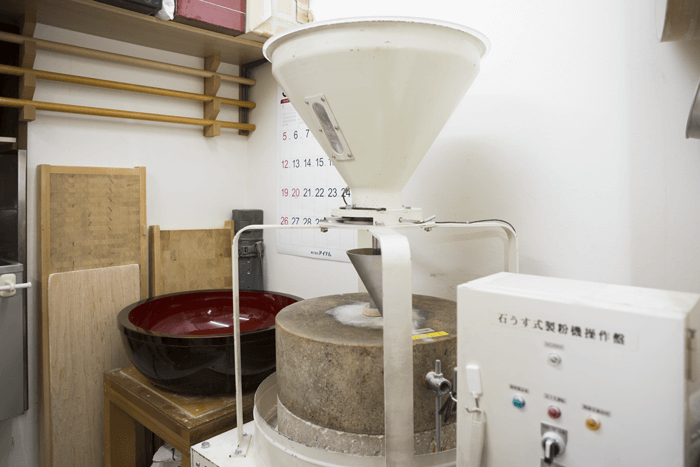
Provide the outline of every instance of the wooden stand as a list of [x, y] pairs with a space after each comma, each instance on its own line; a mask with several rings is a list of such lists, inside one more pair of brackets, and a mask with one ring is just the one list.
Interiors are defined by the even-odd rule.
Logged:
[[[190, 467], [190, 446], [234, 428], [236, 423], [235, 395], [210, 397], [179, 395], [156, 389], [148, 381], [133, 366], [104, 372], [104, 396], [105, 412], [104, 421], [105, 463], [107, 467], [147, 467], [151, 465], [151, 459], [156, 446], [149, 441], [148, 430], [182, 452], [182, 467]], [[243, 403], [245, 423], [253, 419], [254, 391], [244, 395]]]

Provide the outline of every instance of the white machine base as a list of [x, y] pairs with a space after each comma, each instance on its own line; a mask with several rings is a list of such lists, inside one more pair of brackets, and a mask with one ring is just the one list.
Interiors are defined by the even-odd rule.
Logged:
[[[358, 456], [324, 450], [304, 445], [288, 438], [278, 432], [276, 428], [267, 423], [261, 414], [274, 414], [276, 409], [277, 395], [277, 387], [276, 374], [273, 374], [262, 383], [256, 392], [254, 414], [254, 421], [243, 425], [244, 435], [252, 435], [251, 446], [246, 457], [237, 457], [233, 456], [237, 435], [236, 428], [191, 447], [192, 467], [386, 467], [386, 457]], [[455, 467], [455, 449], [431, 454], [413, 456], [413, 467]], [[209, 442], [209, 447], [203, 449], [202, 444]]]
[[243, 425], [244, 438], [251, 446], [247, 451], [247, 455], [243, 457], [234, 455], [238, 428], [222, 433], [210, 439], [191, 447], [191, 466], [196, 467], [256, 467], [257, 463], [254, 449], [252, 447], [252, 439], [255, 429], [254, 422], [249, 422]]

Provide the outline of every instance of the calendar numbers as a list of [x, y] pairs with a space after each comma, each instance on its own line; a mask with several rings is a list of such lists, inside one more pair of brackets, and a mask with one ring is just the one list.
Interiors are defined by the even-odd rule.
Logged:
[[[328, 260], [349, 261], [344, 251], [357, 247], [357, 232], [347, 229], [329, 229], [323, 233], [318, 227], [333, 211], [344, 204], [339, 199], [346, 184], [337, 172], [334, 160], [325, 153], [316, 138], [319, 134], [315, 128], [309, 128], [280, 90], [278, 90], [278, 106], [277, 155], [279, 163], [277, 171], [277, 201], [279, 225], [299, 228], [281, 229], [277, 231], [277, 249], [279, 253], [296, 255]], [[346, 193], [345, 201], [351, 204], [351, 200]]]
[[291, 197], [294, 198], [321, 198], [325, 197], [330, 198], [334, 198], [339, 197], [343, 187], [328, 187], [308, 188], [294, 187], [288, 188], [286, 187], [281, 189], [281, 194], [283, 198]]

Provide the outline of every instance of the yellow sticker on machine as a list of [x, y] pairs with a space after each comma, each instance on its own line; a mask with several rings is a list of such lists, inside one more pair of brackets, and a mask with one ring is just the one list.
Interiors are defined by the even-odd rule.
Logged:
[[433, 332], [421, 334], [413, 335], [411, 339], [416, 340], [427, 338], [431, 338], [450, 335], [446, 332], [444, 331], [441, 331], [437, 332]]

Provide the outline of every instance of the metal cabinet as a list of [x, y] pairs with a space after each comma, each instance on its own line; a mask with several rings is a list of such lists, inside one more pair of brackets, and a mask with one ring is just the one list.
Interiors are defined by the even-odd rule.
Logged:
[[[0, 286], [4, 285], [5, 279], [9, 277], [15, 284], [24, 284], [27, 278], [26, 263], [26, 150], [15, 151], [0, 153]], [[12, 296], [0, 297], [0, 421], [22, 414], [28, 407], [27, 374], [27, 346], [26, 289], [18, 288]]]
[[[26, 335], [26, 290], [18, 289], [13, 297], [0, 297], [0, 376], [0, 421], [17, 416], [26, 411], [28, 407], [27, 392], [27, 358]], [[0, 260], [0, 276], [7, 274], [15, 274], [17, 284], [25, 283], [24, 267], [21, 263], [7, 264]]]

